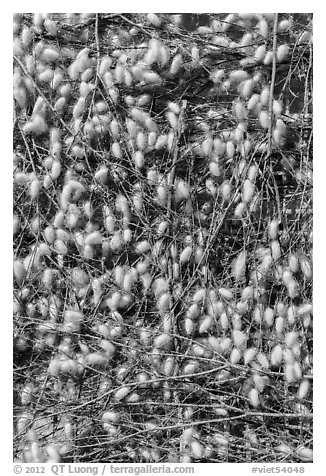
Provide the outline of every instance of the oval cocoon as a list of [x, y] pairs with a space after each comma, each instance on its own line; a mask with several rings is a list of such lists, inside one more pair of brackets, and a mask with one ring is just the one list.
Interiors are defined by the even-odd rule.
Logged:
[[255, 386], [259, 392], [262, 392], [267, 384], [268, 382], [268, 378], [267, 376], [263, 376], [258, 374], [254, 374], [253, 377], [253, 379]]
[[259, 393], [257, 389], [256, 388], [252, 388], [249, 393], [248, 396], [249, 399], [252, 406], [257, 407], [260, 405]]
[[296, 450], [297, 455], [299, 456], [302, 461], [313, 461], [313, 450], [305, 447], [303, 447]]
[[255, 82], [251, 79], [247, 79], [239, 85], [239, 89], [238, 89], [240, 94], [244, 99], [248, 99], [251, 95], [253, 91], [255, 84]]
[[281, 45], [277, 48], [277, 60], [278, 62], [282, 62], [287, 58], [289, 51], [289, 46], [285, 44]]
[[123, 387], [116, 392], [114, 396], [115, 400], [119, 401], [123, 399], [129, 393], [130, 389], [130, 387], [126, 387], [128, 386], [124, 387]]
[[236, 365], [241, 359], [241, 354], [239, 350], [240, 349], [234, 348], [231, 352], [229, 359], [231, 364], [234, 365]]
[[244, 353], [244, 361], [245, 365], [247, 365], [254, 359], [258, 352], [256, 348], [248, 348]]
[[170, 293], [164, 293], [159, 299], [157, 303], [157, 306], [160, 312], [165, 312], [169, 310], [171, 305], [172, 299], [172, 297]]
[[26, 271], [24, 266], [22, 262], [18, 260], [14, 261], [14, 274], [16, 281], [19, 287], [23, 282], [25, 277]]
[[243, 202], [247, 204], [251, 201], [255, 191], [255, 187], [253, 183], [248, 179], [246, 179], [243, 184], [242, 197]]
[[167, 377], [168, 376], [172, 375], [175, 366], [175, 362], [173, 357], [171, 355], [169, 358], [168, 356], [165, 362], [164, 368], [164, 372]]
[[297, 395], [299, 396], [297, 397], [301, 400], [305, 399], [308, 393], [310, 388], [310, 384], [308, 380], [306, 379], [304, 379], [300, 384]]
[[214, 322], [214, 320], [212, 316], [206, 316], [201, 323], [199, 327], [199, 333], [201, 334], [206, 332], [213, 326]]
[[194, 458], [198, 459], [202, 459], [202, 458], [204, 454], [204, 450], [203, 446], [197, 441], [195, 440], [191, 442], [191, 448]]
[[264, 110], [262, 110], [259, 114], [259, 118], [260, 124], [263, 129], [268, 129], [270, 124], [270, 117], [268, 111]]
[[259, 62], [263, 62], [264, 58], [265, 58], [266, 50], [266, 46], [264, 45], [260, 45], [256, 50], [254, 56], [255, 60]]
[[177, 54], [173, 59], [173, 60], [170, 67], [170, 73], [173, 75], [177, 74], [180, 69], [183, 59], [182, 61], [182, 56], [181, 54]]
[[145, 253], [149, 251], [150, 247], [150, 243], [146, 240], [145, 240], [141, 242], [136, 246], [136, 252], [139, 254]]
[[242, 349], [246, 347], [247, 339], [248, 339], [245, 333], [239, 330], [235, 329], [233, 332], [233, 339], [236, 346], [240, 349]]
[[189, 262], [190, 258], [192, 254], [192, 248], [193, 247], [189, 246], [185, 248], [180, 255], [180, 261], [181, 263], [185, 263]]
[[166, 334], [162, 334], [158, 336], [157, 336], [154, 341], [154, 347], [158, 349], [167, 349], [169, 348], [171, 343], [171, 339], [170, 335]]
[[231, 290], [226, 288], [220, 288], [218, 291], [221, 297], [222, 298], [226, 300], [232, 300], [233, 298], [233, 294]]
[[196, 372], [198, 368], [198, 363], [196, 362], [192, 362], [185, 365], [183, 372], [184, 374], [189, 375], [195, 373], [197, 373]]
[[270, 358], [272, 366], [275, 366], [279, 365], [282, 361], [283, 357], [283, 350], [281, 346], [282, 345], [277, 344], [272, 350], [271, 353]]
[[200, 314], [200, 310], [199, 306], [195, 303], [189, 307], [189, 308], [187, 312], [187, 318], [196, 319]]
[[228, 317], [226, 313], [227, 312], [223, 312], [220, 317], [219, 321], [221, 326], [223, 330], [227, 330], [229, 327], [229, 322]]
[[154, 26], [156, 27], [160, 27], [162, 23], [162, 21], [157, 15], [153, 13], [149, 13], [147, 16], [147, 20]]
[[193, 320], [188, 317], [189, 318], [186, 318], [184, 323], [185, 327], [185, 332], [186, 330], [187, 335], [191, 335], [193, 333], [195, 326], [195, 324]]

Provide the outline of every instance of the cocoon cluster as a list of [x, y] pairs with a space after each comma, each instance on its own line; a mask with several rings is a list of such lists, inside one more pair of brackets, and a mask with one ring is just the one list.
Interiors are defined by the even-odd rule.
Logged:
[[120, 415], [118, 412], [110, 411], [106, 411], [102, 416], [102, 420], [106, 422], [117, 423], [118, 423], [120, 419]]

